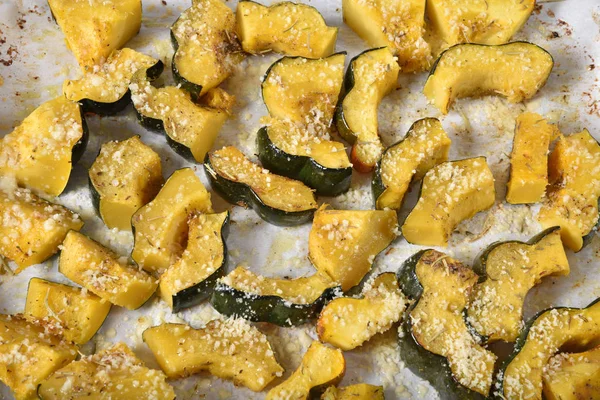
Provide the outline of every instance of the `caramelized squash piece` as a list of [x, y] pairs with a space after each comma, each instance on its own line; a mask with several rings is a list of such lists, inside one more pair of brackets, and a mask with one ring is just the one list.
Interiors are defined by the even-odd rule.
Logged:
[[427, 172], [423, 181], [419, 200], [405, 221], [402, 227], [403, 235], [409, 243], [422, 245], [447, 246], [449, 237], [453, 230], [461, 221], [471, 218], [477, 213], [491, 207], [495, 201], [494, 178], [484, 156], [457, 161], [451, 161], [440, 164]]
[[552, 357], [548, 362], [544, 368], [543, 381], [543, 394], [545, 399], [552, 400], [569, 400], [592, 399], [600, 398], [600, 346], [596, 346], [595, 348], [581, 353], [560, 353]]
[[129, 347], [123, 343], [117, 343], [112, 347], [93, 355], [84, 357], [55, 372], [41, 383], [38, 389], [38, 396], [43, 400], [87, 399], [93, 400], [125, 398], [133, 400], [143, 400], [150, 399], [175, 400], [175, 393], [173, 389], [166, 381], [166, 376], [160, 371], [147, 368], [142, 361], [138, 359]]
[[526, 42], [514, 42], [502, 45], [463, 44], [456, 45], [444, 51], [435, 63], [427, 80], [423, 91], [425, 95], [443, 114], [447, 114], [455, 99], [493, 94], [505, 97], [512, 103], [519, 103], [534, 96], [546, 82], [551, 72], [554, 62], [552, 57], [547, 51], [536, 45]]
[[265, 335], [258, 330], [241, 319], [217, 320], [210, 321], [203, 329], [193, 329], [188, 325], [167, 323], [147, 329], [143, 334], [144, 341], [148, 346], [156, 358], [160, 366], [169, 378], [185, 377], [206, 370], [211, 374], [223, 379], [231, 379], [237, 385], [242, 385], [256, 392], [262, 391], [273, 379], [282, 375], [284, 369], [277, 363], [272, 349]]
[[385, 400], [383, 387], [362, 383], [348, 386], [342, 388], [338, 388], [334, 386], [330, 386], [321, 397], [321, 400]]
[[582, 132], [566, 137], [561, 137], [550, 156], [548, 162], [551, 185], [548, 190], [547, 196], [537, 217], [542, 227], [560, 226], [563, 243], [572, 250], [579, 251], [587, 240], [586, 236], [591, 237], [599, 218], [598, 202], [600, 197], [600, 145], [585, 128]]
[[191, 168], [184, 168], [174, 172], [157, 195], [155, 199], [138, 210], [132, 217], [132, 226], [135, 241], [132, 253], [132, 259], [141, 267], [147, 271], [159, 275], [163, 272], [179, 258], [183, 252], [188, 231], [187, 224], [188, 215], [194, 211], [212, 213], [212, 206], [209, 193]]
[[396, 56], [403, 72], [419, 72], [429, 67], [431, 60], [431, 50], [429, 44], [424, 40], [425, 26], [425, 0], [407, 0], [403, 1], [391, 0], [342, 0], [344, 22], [372, 47], [380, 47], [387, 46]]
[[80, 233], [71, 230], [66, 236], [60, 256], [59, 265], [59, 271], [72, 281], [85, 288], [110, 303], [130, 309], [136, 309], [143, 305], [152, 295], [157, 287], [157, 282], [151, 275], [139, 270], [135, 265], [128, 265], [113, 252]]
[[65, 339], [80, 345], [87, 343], [101, 327], [109, 312], [111, 307], [110, 303], [80, 288], [52, 282], [38, 278], [32, 278], [29, 283], [24, 313], [26, 317], [32, 317], [36, 319], [46, 319], [59, 324], [62, 328]]
[[411, 126], [406, 135], [402, 140], [386, 149], [376, 167], [372, 182], [372, 191], [377, 209], [383, 209], [388, 208], [400, 211], [404, 197], [412, 181], [422, 179], [426, 172], [435, 166], [447, 160], [451, 141], [444, 130], [439, 120], [434, 118], [425, 118], [417, 121]]
[[395, 273], [383, 273], [365, 284], [362, 291], [362, 298], [342, 297], [337, 298], [328, 303], [322, 311], [317, 322], [317, 332], [320, 340], [346, 351], [359, 347], [378, 333], [384, 332], [391, 328], [393, 324], [400, 320], [406, 306], [406, 301], [403, 294], [399, 289]]
[[303, 357], [301, 364], [287, 380], [270, 390], [266, 396], [266, 400], [276, 400], [284, 398], [292, 399], [305, 400], [310, 399], [308, 397], [321, 392], [331, 385], [335, 385], [340, 382], [344, 375], [345, 371], [345, 360], [342, 351], [338, 349], [332, 349], [314, 340]]
[[72, 165], [78, 161], [86, 147], [88, 139], [88, 131], [79, 104], [68, 100], [63, 95], [41, 105], [25, 118], [11, 133], [4, 136], [0, 141], [0, 176], [14, 176], [20, 186], [25, 186], [52, 196], [58, 196], [64, 191], [70, 176]]
[[14, 395], [16, 400], [28, 400], [36, 398], [36, 388], [38, 384], [55, 371], [65, 366], [77, 357], [77, 347], [71, 343], [66, 341], [62, 338], [61, 331], [51, 324], [43, 321], [32, 322], [27, 320], [21, 315], [0, 315], [0, 380], [10, 388]]
[[93, 70], [94, 66], [102, 63], [113, 51], [122, 47], [133, 37], [137, 34], [141, 27], [142, 11], [142, 0], [47, 0], [53, 16], [63, 32], [66, 42], [83, 70]]
[[140, 140], [139, 136], [135, 136], [123, 141], [113, 141], [103, 144], [99, 154], [89, 170], [89, 185], [94, 206], [107, 227], [111, 229], [116, 228], [120, 230], [131, 230], [131, 218], [136, 211], [154, 198], [164, 182], [160, 156]]
[[236, 12], [237, 30], [243, 50], [249, 53], [262, 54], [270, 50], [290, 56], [299, 56], [313, 58], [327, 57], [333, 53], [339, 28], [327, 26], [325, 20], [316, 8], [308, 5], [286, 1], [273, 4], [269, 8], [253, 1], [245, 0], [238, 3]]
[[560, 237], [560, 228], [554, 227], [544, 231], [534, 237], [528, 243], [516, 241], [497, 242], [488, 247], [478, 258], [473, 269], [480, 275], [484, 277], [484, 281], [478, 284], [473, 291], [472, 300], [468, 307], [468, 321], [479, 334], [487, 338], [488, 342], [500, 340], [511, 342], [516, 341], [522, 326], [522, 317], [525, 298], [530, 289], [539, 284], [544, 277], [554, 275], [561, 276], [569, 274], [570, 268]]
[[371, 268], [374, 258], [382, 251], [390, 245], [397, 235], [397, 216], [394, 210], [367, 210], [363, 211], [327, 209], [327, 205], [323, 205], [315, 214], [313, 224], [309, 236], [309, 257], [314, 266], [320, 271], [326, 273], [346, 291], [359, 283]]
[[17, 267], [14, 273], [19, 273], [29, 266], [44, 262], [59, 250], [59, 246], [69, 231], [82, 229], [83, 222], [78, 215], [62, 206], [48, 202], [36, 196], [26, 189], [17, 189], [10, 193], [0, 190], [0, 213], [2, 217], [0, 224], [0, 254], [16, 263]]

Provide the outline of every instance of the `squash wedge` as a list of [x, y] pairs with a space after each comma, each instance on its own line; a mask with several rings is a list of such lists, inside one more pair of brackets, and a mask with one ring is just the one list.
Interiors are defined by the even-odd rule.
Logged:
[[582, 132], [566, 137], [561, 137], [551, 154], [548, 161], [550, 185], [547, 196], [538, 214], [537, 219], [544, 228], [552, 226], [560, 226], [563, 243], [572, 250], [579, 251], [591, 238], [596, 230], [599, 220], [600, 180], [600, 145], [585, 128]]
[[366, 50], [351, 60], [345, 76], [343, 90], [336, 108], [335, 121], [338, 132], [345, 140], [353, 145], [351, 155], [351, 159], [354, 166], [359, 172], [369, 172], [380, 159], [383, 149], [378, 130], [378, 107], [384, 96], [392, 90], [397, 84], [399, 68], [392, 53], [387, 47]]
[[68, 100], [63, 95], [41, 105], [25, 118], [13, 131], [2, 138], [0, 142], [0, 176], [14, 176], [20, 186], [25, 186], [38, 191], [44, 192], [51, 196], [59, 196], [65, 189], [69, 179], [72, 167], [82, 156], [88, 141], [88, 129], [79, 104]]
[[137, 210], [152, 200], [159, 191], [164, 182], [160, 156], [140, 140], [138, 135], [122, 141], [111, 141], [102, 145], [100, 152], [88, 172], [90, 190], [94, 207], [103, 221], [109, 229], [131, 230], [131, 218]]
[[455, 99], [493, 94], [505, 97], [512, 103], [518, 103], [533, 97], [545, 84], [552, 70], [554, 62], [552, 56], [545, 50], [534, 44], [526, 42], [514, 42], [500, 45], [461, 44], [452, 46], [441, 54], [432, 68], [423, 91], [425, 95], [443, 114], [447, 114]]
[[161, 368], [169, 378], [185, 377], [206, 370], [211, 374], [224, 379], [230, 379], [237, 385], [242, 385], [256, 392], [262, 391], [273, 379], [282, 375], [283, 369], [277, 362], [266, 336], [257, 329], [240, 319], [236, 320], [212, 320], [203, 329], [192, 329], [189, 325], [167, 323], [147, 329], [143, 334], [143, 339], [153, 353]]
[[385, 400], [383, 386], [378, 386], [361, 383], [339, 388], [331, 386], [325, 391], [321, 397], [321, 400]]
[[570, 271], [568, 261], [560, 237], [560, 227], [552, 227], [535, 236], [528, 242], [513, 241], [497, 242], [491, 245], [478, 256], [473, 269], [477, 273], [482, 277], [482, 282], [478, 283], [473, 290], [472, 299], [468, 307], [468, 322], [477, 332], [489, 342], [500, 340], [507, 342], [512, 342], [516, 340], [522, 326], [522, 317], [525, 298], [530, 289], [541, 282], [542, 278], [549, 276], [559, 276], [568, 275]]
[[139, 308], [150, 298], [157, 288], [157, 282], [152, 276], [132, 265], [128, 265], [119, 258], [115, 253], [82, 234], [70, 230], [65, 239], [59, 261], [59, 271], [69, 279], [105, 300], [111, 303], [131, 310]]
[[43, 400], [87, 399], [92, 400], [125, 398], [133, 400], [143, 400], [150, 399], [175, 400], [175, 393], [173, 389], [166, 381], [166, 376], [160, 371], [147, 368], [142, 361], [138, 359], [129, 347], [123, 343], [118, 343], [111, 347], [90, 356], [86, 356], [57, 371], [40, 383], [37, 390], [38, 397]]
[[600, 398], [600, 346], [596, 346], [595, 348], [581, 353], [560, 353], [552, 357], [548, 362], [544, 368], [543, 383], [543, 394], [545, 399], [552, 400], [570, 400], [591, 399]]
[[70, 48], [82, 69], [86, 71], [91, 70], [108, 58], [113, 51], [121, 48], [132, 38], [137, 34], [141, 27], [142, 13], [142, 0], [92, 0], [88, 1], [58, 0], [48, 0], [51, 12], [55, 20], [63, 32], [68, 48]]
[[111, 304], [91, 293], [85, 291], [80, 288], [61, 284], [33, 277], [29, 282], [24, 313], [25, 317], [32, 317], [36, 319], [46, 319], [58, 323], [62, 328], [65, 339], [79, 345], [87, 343], [101, 327], [111, 308]]
[[303, 357], [301, 364], [287, 380], [270, 390], [266, 396], [266, 400], [278, 400], [284, 398], [302, 400], [308, 400], [310, 396], [321, 393], [330, 385], [335, 385], [340, 382], [344, 375], [345, 371], [345, 360], [342, 351], [338, 349], [332, 349], [314, 340]]
[[459, 222], [472, 217], [477, 213], [491, 207], [495, 201], [494, 178], [484, 156], [457, 161], [451, 161], [440, 164], [427, 172], [422, 184], [419, 200], [406, 219], [402, 227], [403, 235], [409, 243], [436, 246], [447, 246], [449, 237]]
[[192, 213], [188, 218], [188, 235], [187, 246], [181, 257], [161, 275], [159, 283], [159, 293], [162, 299], [170, 306], [174, 313], [186, 308], [199, 304], [210, 295], [219, 278], [224, 274], [227, 258], [227, 250], [225, 240], [228, 231], [229, 211], [217, 214], [210, 214]]
[[380, 161], [376, 164], [371, 185], [376, 208], [400, 210], [403, 203], [404, 196], [408, 190], [411, 182], [422, 178], [428, 170], [447, 160], [451, 141], [444, 130], [439, 120], [434, 118], [425, 118], [414, 122], [403, 139], [385, 150]]
[[492, 384], [496, 356], [480, 345], [466, 324], [463, 315], [473, 288], [479, 278], [470, 268], [442, 253], [434, 250], [422, 250], [406, 260], [398, 272], [399, 287], [414, 302], [408, 310], [399, 335], [400, 355], [413, 372], [429, 382], [445, 399], [466, 398], [482, 398], [488, 395]]
[[185, 168], [176, 171], [171, 175], [156, 197], [152, 201], [141, 208], [133, 215], [131, 222], [134, 235], [134, 245], [131, 256], [138, 265], [147, 271], [159, 275], [175, 262], [183, 253], [188, 231], [187, 225], [188, 215], [195, 211], [209, 213], [213, 211], [209, 193], [191, 168]]
[[324, 307], [317, 322], [317, 331], [320, 341], [330, 344], [345, 351], [351, 350], [360, 346], [377, 334], [387, 331], [392, 325], [400, 320], [406, 306], [406, 299], [399, 289], [395, 273], [383, 273], [365, 284], [362, 291], [362, 298], [340, 297], [333, 300]]
[[211, 299], [212, 306], [220, 313], [226, 316], [240, 317], [253, 322], [267, 322], [282, 326], [290, 326], [301, 325], [314, 318], [325, 304], [332, 299], [339, 288], [327, 275], [318, 272], [312, 276], [293, 279], [270, 278], [257, 275], [242, 267], [237, 268], [218, 281]]
[[236, 13], [237, 31], [243, 50], [253, 54], [262, 54], [269, 51], [273, 51], [290, 56], [299, 56], [313, 58], [327, 57], [333, 53], [339, 28], [327, 26], [325, 20], [316, 8], [305, 4], [283, 1], [267, 7], [253, 1], [243, 0], [238, 3]]

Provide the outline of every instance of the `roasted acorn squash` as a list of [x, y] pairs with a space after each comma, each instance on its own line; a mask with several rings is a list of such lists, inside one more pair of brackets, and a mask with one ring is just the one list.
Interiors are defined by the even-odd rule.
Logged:
[[270, 390], [266, 396], [266, 400], [292, 399], [303, 400], [308, 400], [309, 397], [324, 391], [329, 385], [335, 385], [340, 382], [344, 375], [345, 371], [345, 360], [342, 351], [330, 348], [314, 340], [303, 357], [301, 364], [287, 380]]
[[453, 230], [461, 221], [471, 218], [477, 213], [491, 207], [495, 201], [494, 178], [484, 156], [457, 161], [451, 161], [440, 164], [427, 172], [423, 181], [419, 200], [405, 221], [402, 227], [402, 233], [408, 242], [413, 244], [439, 246], [447, 246], [449, 237]]
[[502, 242], [497, 242], [489, 246], [477, 259], [473, 268], [481, 277], [482, 281], [474, 288], [471, 301], [468, 307], [468, 321], [476, 331], [490, 342], [500, 340], [511, 342], [515, 341], [519, 334], [522, 326], [522, 315], [525, 298], [530, 289], [541, 282], [542, 278], [553, 275], [568, 275], [570, 270], [568, 260], [561, 241], [559, 227], [552, 227], [535, 236], [527, 243], [513, 240]]
[[231, 379], [237, 385], [242, 385], [256, 392], [262, 391], [273, 379], [282, 375], [283, 369], [277, 362], [272, 349], [265, 335], [242, 319], [212, 320], [203, 329], [192, 329], [189, 325], [167, 323], [147, 329], [143, 334], [143, 339], [156, 358], [160, 366], [169, 378], [185, 377], [206, 370], [211, 374], [224, 379]]
[[316, 200], [312, 190], [301, 182], [273, 174], [250, 161], [243, 153], [233, 146], [229, 146], [208, 154], [204, 165], [212, 186], [215, 190], [231, 203], [253, 208], [261, 218], [272, 224], [289, 226], [302, 224], [310, 220], [317, 208]]
[[321, 400], [385, 400], [383, 387], [363, 383], [339, 388], [334, 386], [330, 386], [321, 397]]
[[130, 309], [136, 309], [143, 305], [152, 295], [157, 287], [157, 282], [153, 277], [132, 265], [128, 265], [113, 252], [80, 233], [71, 230], [67, 235], [63, 243], [59, 261], [59, 271], [68, 278], [110, 303]]
[[142, 0], [48, 0], [52, 15], [63, 32], [66, 42], [83, 70], [92, 70], [96, 65], [101, 64], [113, 51], [122, 47], [133, 37], [137, 34], [141, 27], [142, 11]]
[[88, 131], [86, 123], [78, 103], [67, 100], [63, 95], [41, 105], [25, 118], [20, 125], [15, 128], [13, 132], [4, 136], [0, 142], [0, 176], [15, 176], [17, 183], [48, 194], [52, 196], [58, 196], [63, 192], [68, 182], [72, 167], [77, 162], [84, 152], [88, 139]]
[[399, 289], [395, 273], [382, 273], [373, 280], [366, 283], [362, 291], [362, 298], [342, 297], [337, 298], [328, 303], [321, 312], [317, 324], [317, 332], [320, 340], [346, 351], [359, 347], [378, 333], [384, 332], [391, 328], [393, 324], [400, 320], [406, 306], [406, 301], [403, 294]]
[[546, 82], [551, 72], [554, 62], [552, 57], [547, 51], [536, 45], [526, 42], [513, 42], [502, 45], [461, 44], [452, 46], [441, 54], [432, 68], [423, 91], [426, 96], [443, 114], [447, 114], [450, 107], [455, 99], [493, 94], [506, 97], [509, 102], [516, 103], [533, 97]]
[[351, 60], [345, 76], [343, 90], [336, 108], [335, 120], [337, 129], [341, 136], [348, 142], [353, 144], [351, 158], [354, 168], [361, 172], [369, 172], [379, 160], [383, 151], [378, 129], [378, 107], [384, 96], [392, 90], [397, 84], [399, 69], [394, 56], [387, 47], [366, 50]]
[[147, 400], [146, 399], [175, 400], [175, 393], [173, 389], [166, 381], [166, 376], [160, 371], [147, 368], [142, 361], [138, 359], [128, 346], [123, 343], [118, 343], [112, 347], [93, 355], [84, 357], [55, 372], [41, 383], [38, 387], [37, 393], [40, 399], [45, 400], [86, 399], [92, 400], [113, 399]]
[[237, 30], [243, 50], [253, 54], [262, 54], [269, 51], [273, 51], [291, 56], [299, 56], [313, 58], [327, 57], [333, 53], [337, 37], [338, 27], [328, 27], [324, 19], [317, 9], [309, 5], [284, 1], [267, 7], [253, 1], [244, 0], [238, 3], [236, 12]]
[[90, 340], [102, 325], [110, 310], [112, 304], [93, 294], [76, 287], [60, 284], [37, 278], [32, 278], [29, 283], [24, 313], [25, 317], [32, 317], [36, 319], [46, 319], [59, 323], [62, 328], [65, 339], [80, 345], [84, 344]]
[[600, 345], [583, 353], [560, 353], [552, 357], [544, 368], [543, 381], [543, 394], [545, 399], [550, 400], [571, 400], [594, 399], [600, 398]]
[[193, 213], [187, 218], [188, 232], [187, 246], [181, 257], [161, 275], [159, 283], [159, 293], [163, 300], [172, 308], [173, 312], [178, 312], [183, 309], [199, 304], [210, 295], [217, 281], [225, 272], [227, 253], [225, 238], [228, 229], [229, 217], [229, 211], [217, 214], [209, 214]]
[[233, 271], [218, 281], [211, 299], [211, 303], [216, 310], [223, 315], [239, 317], [255, 322], [267, 322], [282, 326], [288, 326], [301, 325], [314, 318], [324, 305], [334, 296], [338, 286], [329, 276], [318, 272], [312, 276], [293, 279], [270, 278], [257, 275], [242, 267], [238, 267]]
[[139, 209], [133, 216], [131, 220], [135, 243], [131, 256], [134, 261], [144, 269], [155, 274], [161, 274], [180, 257], [183, 252], [188, 231], [187, 225], [188, 215], [194, 211], [203, 212], [212, 212], [212, 206], [209, 193], [191, 168], [185, 168], [176, 171], [171, 175], [154, 200]]
[[500, 369], [495, 386], [494, 398], [506, 400], [528, 399], [541, 400], [543, 387], [543, 372], [549, 360], [559, 351], [581, 351], [600, 343], [600, 299], [597, 299], [584, 308], [578, 308], [558, 307], [545, 310], [530, 319], [515, 344], [514, 351]]
[[164, 182], [160, 156], [140, 140], [139, 136], [135, 136], [123, 141], [113, 141], [103, 144], [99, 154], [89, 170], [89, 186], [94, 207], [108, 228], [112, 229], [131, 230], [131, 218], [136, 211], [154, 198]]
[[599, 221], [600, 181], [600, 145], [585, 128], [582, 132], [566, 137], [561, 137], [548, 159], [550, 185], [546, 198], [538, 215], [537, 219], [543, 227], [560, 226], [563, 243], [572, 250], [579, 251], [593, 234]]
[[414, 122], [403, 139], [386, 149], [375, 168], [371, 186], [376, 208], [400, 210], [404, 197], [412, 181], [422, 179], [426, 172], [435, 166], [447, 160], [451, 141], [444, 130], [439, 120], [434, 118], [425, 118]]
[[496, 356], [481, 346], [471, 332], [464, 320], [463, 314], [473, 288], [479, 278], [470, 268], [442, 253], [434, 250], [422, 250], [406, 260], [398, 272], [398, 278], [401, 290], [414, 301], [404, 320], [399, 337], [400, 353], [408, 368], [421, 377], [429, 381], [445, 399], [468, 398], [481, 398], [488, 395], [492, 382]]
[[429, 67], [431, 60], [431, 52], [429, 44], [424, 40], [425, 26], [425, 0], [409, 0], [405, 1], [389, 0], [342, 0], [344, 22], [371, 46], [375, 47], [386, 46], [394, 53], [403, 72], [418, 72]]

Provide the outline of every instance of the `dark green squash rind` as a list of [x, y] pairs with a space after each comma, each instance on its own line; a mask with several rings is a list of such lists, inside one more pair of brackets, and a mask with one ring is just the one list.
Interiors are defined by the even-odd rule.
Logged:
[[72, 151], [71, 162], [72, 166], [78, 163], [81, 158], [85, 152], [87, 145], [89, 141], [89, 130], [84, 114], [83, 110], [80, 105], [80, 112], [82, 128], [82, 136], [74, 146], [73, 145]]
[[180, 87], [190, 93], [192, 100], [196, 101], [200, 98], [200, 94], [202, 90], [202, 85], [196, 84], [191, 82], [186, 79], [179, 73], [175, 60], [179, 48], [179, 44], [172, 30], [175, 25], [179, 20], [181, 16], [172, 24], [170, 31], [170, 36], [172, 45], [174, 52], [171, 64], [172, 74], [175, 81]]

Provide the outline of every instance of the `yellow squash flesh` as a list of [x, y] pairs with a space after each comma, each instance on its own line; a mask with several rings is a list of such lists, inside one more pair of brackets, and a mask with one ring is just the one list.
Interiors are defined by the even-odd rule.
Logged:
[[363, 383], [359, 384], [356, 384], [340, 388], [333, 386], [329, 387], [321, 397], [321, 400], [385, 400], [384, 395], [384, 390], [382, 386], [378, 386]]
[[580, 353], [560, 353], [552, 357], [548, 362], [544, 369], [543, 382], [543, 391], [544, 397], [548, 400], [572, 400], [595, 399], [600, 398], [600, 345], [590, 350]]

